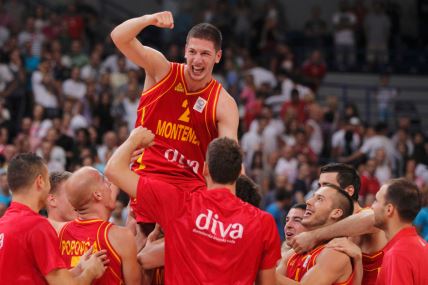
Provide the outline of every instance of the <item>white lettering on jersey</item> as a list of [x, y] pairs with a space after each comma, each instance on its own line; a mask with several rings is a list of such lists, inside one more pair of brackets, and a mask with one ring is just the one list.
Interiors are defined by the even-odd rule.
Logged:
[[[205, 232], [209, 232], [211, 234], [205, 235], [217, 240], [223, 241], [227, 238], [234, 240], [239, 239], [243, 237], [244, 228], [242, 224], [238, 223], [234, 223], [225, 225], [222, 221], [219, 220], [219, 216], [212, 211], [207, 209], [208, 213], [203, 213], [199, 214], [195, 221], [195, 225], [198, 230]], [[195, 229], [194, 232], [201, 233]]]
[[179, 164], [179, 165], [183, 167], [187, 166], [190, 167], [195, 174], [198, 174], [199, 166], [199, 162], [194, 160], [190, 160], [188, 159], [176, 149], [169, 149], [165, 151], [164, 156], [167, 161], [171, 162], [175, 162]]
[[3, 247], [4, 243], [4, 233], [1, 233], [0, 236], [0, 249]]

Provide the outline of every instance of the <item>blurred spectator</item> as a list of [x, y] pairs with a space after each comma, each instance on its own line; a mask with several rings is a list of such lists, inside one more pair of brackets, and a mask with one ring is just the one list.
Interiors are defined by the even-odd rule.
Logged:
[[2, 170], [0, 174], [0, 217], [2, 217], [5, 211], [10, 204], [12, 199], [8, 184], [6, 172]]
[[114, 151], [117, 147], [117, 136], [115, 132], [110, 131], [105, 133], [103, 139], [103, 143], [102, 145], [98, 147], [97, 151], [100, 162], [105, 163], [107, 162], [106, 157], [107, 152], [110, 151]]
[[428, 192], [426, 188], [421, 191], [421, 195], [423, 195], [422, 202], [422, 207], [420, 211], [413, 222], [421, 236], [427, 241], [428, 241]]
[[80, 76], [83, 80], [88, 81], [94, 81], [99, 79], [100, 75], [100, 70], [101, 64], [100, 66], [101, 60], [99, 52], [93, 51], [91, 54], [90, 58], [89, 63], [88, 63], [82, 67]]
[[307, 77], [312, 88], [316, 91], [320, 85], [322, 80], [324, 77], [327, 71], [327, 67], [322, 57], [322, 53], [318, 50], [314, 50], [311, 54], [309, 58], [303, 63], [302, 70], [302, 74]]
[[339, 162], [349, 163], [354, 162], [364, 157], [364, 155], [369, 158], [374, 158], [377, 150], [383, 148], [385, 152], [386, 157], [391, 164], [393, 170], [395, 167], [395, 163], [397, 156], [397, 152], [390, 138], [386, 137], [387, 127], [384, 123], [378, 123], [375, 128], [375, 134], [372, 136], [366, 139], [360, 149], [353, 153], [351, 156], [339, 158]]
[[292, 89], [291, 94], [291, 100], [284, 103], [281, 110], [281, 118], [284, 118], [290, 112], [294, 113], [299, 123], [304, 123], [306, 120], [306, 105], [304, 101], [300, 99], [300, 95], [298, 89]]
[[26, 26], [25, 30], [22, 30], [18, 35], [18, 43], [21, 49], [24, 49], [27, 45], [31, 47], [31, 54], [35, 56], [40, 57], [41, 56], [43, 44], [45, 39], [43, 34], [42, 34], [40, 30], [36, 29], [35, 24], [35, 20], [33, 17], [29, 17], [26, 21]]
[[58, 113], [59, 102], [58, 98], [59, 96], [59, 92], [58, 85], [55, 81], [52, 75], [50, 63], [46, 60], [40, 63], [39, 69], [33, 73], [31, 78], [32, 84], [32, 88], [35, 102], [45, 108], [46, 114], [49, 117], [53, 115]]
[[397, 90], [393, 87], [389, 85], [389, 74], [383, 74], [380, 78], [379, 86], [376, 92], [377, 103], [378, 111], [378, 118], [380, 122], [384, 122], [388, 123], [388, 121], [391, 115], [392, 104], [394, 99], [396, 98], [398, 94]]
[[374, 202], [376, 193], [380, 190], [380, 185], [379, 181], [375, 175], [377, 168], [377, 163], [375, 159], [369, 159], [365, 165], [364, 170], [361, 174], [361, 185], [359, 195], [359, 201], [361, 205], [366, 206], [370, 206]]
[[249, 169], [253, 160], [254, 152], [261, 150], [263, 141], [263, 133], [269, 121], [267, 117], [261, 116], [252, 122], [257, 122], [257, 127], [250, 130], [243, 134], [240, 145], [244, 154], [244, 164], [248, 170]]
[[[23, 17], [25, 13], [26, 8], [22, 1], [18, 0], [11, 0], [7, 1], [6, 0], [4, 4], [4, 8], [10, 20], [11, 30], [15, 32], [20, 30], [21, 29], [24, 18]], [[5, 19], [2, 14], [1, 18]]]
[[67, 5], [67, 12], [64, 18], [65, 23], [67, 24], [68, 32], [69, 37], [74, 40], [78, 40], [82, 39], [83, 33], [85, 28], [84, 24], [84, 20], [82, 16], [77, 10], [76, 5], [73, 3]]
[[346, 0], [341, 0], [339, 4], [339, 11], [334, 14], [332, 20], [334, 28], [335, 55], [337, 68], [340, 70], [346, 70], [354, 66], [355, 62], [355, 39], [354, 32], [356, 21], [357, 20], [355, 16], [349, 9], [348, 4]]
[[278, 190], [275, 194], [275, 202], [271, 204], [266, 208], [266, 212], [270, 213], [274, 218], [281, 240], [285, 240], [284, 225], [285, 217], [286, 213], [285, 211], [286, 207], [290, 207], [291, 206], [292, 198], [291, 193], [288, 192], [283, 190]]
[[320, 155], [323, 148], [323, 135], [321, 127], [321, 123], [323, 119], [323, 110], [318, 104], [313, 104], [308, 108], [309, 118], [306, 122], [305, 129], [306, 133], [309, 138], [309, 144], [311, 148], [315, 153], [318, 157]]
[[80, 68], [86, 65], [89, 61], [89, 59], [86, 53], [84, 53], [82, 49], [82, 45], [81, 41], [77, 40], [73, 40], [71, 46], [71, 52], [69, 57], [70, 59], [71, 67], [75, 67], [76, 66]]
[[359, 148], [361, 141], [360, 135], [356, 132], [356, 127], [360, 124], [360, 120], [356, 117], [352, 117], [351, 119], [344, 123], [343, 127], [342, 127], [333, 134], [332, 139], [332, 157], [335, 158], [342, 156], [349, 156]]
[[321, 48], [321, 49], [325, 46], [326, 42], [327, 30], [327, 25], [325, 21], [321, 17], [321, 9], [318, 5], [311, 8], [311, 15], [309, 19], [305, 22], [304, 29], [305, 34], [306, 38], [306, 45], [315, 48]]
[[87, 90], [86, 84], [81, 80], [80, 75], [80, 71], [79, 67], [76, 66], [71, 69], [71, 77], [64, 81], [62, 85], [62, 89], [63, 93], [66, 98], [81, 101], [83, 100]]
[[373, 4], [372, 10], [366, 15], [364, 22], [367, 49], [366, 52], [367, 62], [370, 64], [378, 63], [380, 64], [384, 64], [388, 62], [388, 43], [389, 41], [391, 24], [389, 18], [384, 11], [381, 3], [376, 0]]
[[294, 184], [298, 174], [298, 162], [296, 158], [295, 157], [295, 152], [292, 146], [285, 145], [282, 149], [281, 154], [276, 165], [275, 170], [275, 174], [278, 175], [285, 176], [290, 184]]
[[392, 178], [392, 176], [391, 163], [389, 162], [385, 152], [384, 148], [380, 148], [376, 150], [374, 159], [375, 159], [377, 165], [375, 173], [375, 175], [377, 179], [381, 185], [388, 181], [388, 180]]
[[297, 203], [304, 203], [305, 201], [305, 195], [310, 191], [313, 180], [311, 169], [310, 165], [307, 163], [303, 163], [298, 166], [298, 175], [293, 185], [293, 194], [294, 202]]

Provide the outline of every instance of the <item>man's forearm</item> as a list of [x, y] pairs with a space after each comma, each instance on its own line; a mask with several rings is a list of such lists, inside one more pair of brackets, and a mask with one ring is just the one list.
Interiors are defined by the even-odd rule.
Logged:
[[374, 216], [373, 211], [367, 210], [350, 216], [340, 221], [328, 226], [324, 227], [311, 231], [314, 235], [319, 242], [329, 240], [338, 237], [348, 237], [357, 236], [365, 234], [371, 233], [375, 230], [374, 225]]
[[133, 18], [126, 21], [119, 25], [111, 32], [111, 36], [115, 44], [125, 43], [129, 42], [135, 38], [143, 29], [152, 24], [152, 18], [148, 15], [144, 15], [144, 16]]
[[124, 143], [117, 148], [107, 163], [105, 170], [106, 175], [112, 183], [116, 185], [120, 185], [119, 182], [120, 182], [121, 170], [129, 168], [129, 164], [131, 157], [131, 155], [135, 147], [128, 139]]

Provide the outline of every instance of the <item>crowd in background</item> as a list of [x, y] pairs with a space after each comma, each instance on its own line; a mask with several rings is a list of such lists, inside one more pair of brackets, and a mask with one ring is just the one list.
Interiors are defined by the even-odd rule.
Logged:
[[[372, 5], [357, 0], [351, 7], [342, 1], [339, 10], [328, 20], [322, 20], [319, 6], [313, 8], [300, 37], [287, 33], [287, 25], [278, 1], [270, 1], [263, 11], [254, 14], [247, 1], [217, 1], [208, 5], [198, 17], [191, 14], [187, 2], [176, 8], [175, 29], [169, 32], [150, 29], [142, 37], [142, 41], [163, 48], [169, 60], [183, 62], [182, 49], [187, 31], [195, 22], [204, 21], [212, 22], [222, 30], [224, 37], [223, 57], [220, 65], [214, 70], [214, 75], [237, 101], [241, 114], [240, 141], [245, 157], [246, 173], [258, 183], [263, 197], [261, 207], [270, 212], [282, 223], [287, 209], [294, 203], [301, 202], [317, 187], [318, 167], [328, 162], [337, 161], [353, 164], [360, 172], [362, 185], [360, 196], [362, 205], [370, 205], [379, 186], [390, 178], [404, 176], [416, 182], [425, 192], [428, 184], [428, 142], [423, 131], [413, 129], [409, 117], [396, 117], [394, 129], [389, 128], [392, 102], [399, 94], [388, 82], [388, 75], [381, 75], [379, 89], [372, 94], [378, 105], [378, 121], [376, 125], [367, 125], [362, 119], [356, 106], [351, 102], [343, 107], [333, 95], [324, 101], [318, 100], [317, 91], [328, 69], [353, 70], [358, 62], [364, 62], [364, 68], [376, 70], [387, 64], [389, 47], [398, 44], [396, 8], [375, 1]], [[0, 216], [11, 202], [5, 175], [8, 163], [15, 154], [22, 152], [35, 152], [46, 160], [50, 171], [75, 170], [82, 166], [91, 165], [102, 171], [113, 151], [126, 139], [136, 120], [136, 112], [144, 81], [144, 72], [120, 54], [114, 47], [108, 35], [97, 34], [97, 23], [102, 20], [95, 12], [79, 2], [58, 10], [51, 10], [39, 5], [30, 10], [20, 1], [0, 1]], [[127, 197], [121, 194], [114, 215], [115, 221], [123, 224]], [[328, 58], [325, 53], [331, 47], [335, 50], [334, 57]], [[363, 45], [367, 49], [363, 56], [356, 50]]]

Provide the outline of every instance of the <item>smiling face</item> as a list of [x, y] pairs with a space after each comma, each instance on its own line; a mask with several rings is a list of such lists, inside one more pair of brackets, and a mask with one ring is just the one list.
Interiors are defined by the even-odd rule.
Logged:
[[195, 81], [207, 81], [211, 79], [213, 69], [214, 65], [220, 61], [222, 53], [221, 50], [216, 51], [215, 47], [213, 42], [208, 40], [191, 37], [186, 44], [185, 52], [185, 56], [187, 65], [186, 72], [190, 80]]
[[302, 220], [305, 213], [305, 210], [298, 208], [293, 208], [289, 210], [289, 211], [286, 218], [286, 223], [284, 229], [284, 230], [286, 237], [287, 242], [293, 237], [298, 234], [303, 232], [307, 230], [306, 229], [302, 224]]
[[302, 225], [309, 229], [313, 229], [320, 226], [326, 225], [329, 221], [333, 214], [335, 210], [334, 203], [334, 197], [336, 190], [332, 188], [328, 187], [320, 187], [314, 194], [311, 198], [306, 201], [306, 210], [302, 220]]

